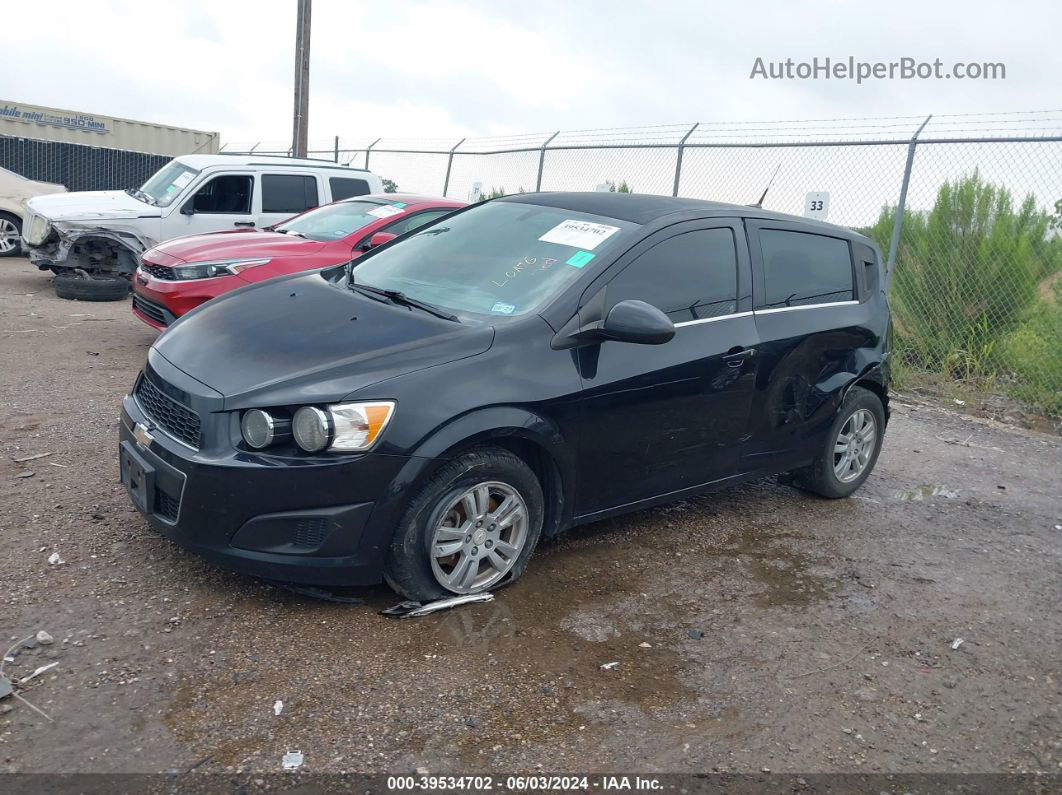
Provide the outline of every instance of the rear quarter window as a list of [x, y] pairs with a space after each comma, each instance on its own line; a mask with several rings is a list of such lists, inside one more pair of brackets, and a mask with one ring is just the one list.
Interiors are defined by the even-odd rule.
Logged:
[[262, 213], [299, 213], [319, 205], [316, 177], [306, 175], [287, 175], [267, 174], [262, 176]]
[[764, 305], [771, 308], [819, 304], [851, 300], [855, 297], [851, 254], [848, 241], [819, 234], [762, 228], [759, 233], [765, 285]]

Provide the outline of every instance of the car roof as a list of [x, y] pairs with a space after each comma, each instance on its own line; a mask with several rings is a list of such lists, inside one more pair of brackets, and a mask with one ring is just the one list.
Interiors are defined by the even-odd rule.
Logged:
[[353, 172], [369, 173], [366, 169], [356, 168], [341, 165], [330, 160], [247, 154], [227, 154], [221, 153], [212, 155], [197, 154], [185, 155], [180, 156], [175, 159], [192, 168], [199, 170], [214, 166], [233, 166], [288, 167], [315, 168]]
[[672, 197], [649, 194], [602, 192], [544, 192], [509, 195], [494, 200], [536, 204], [605, 216], [644, 225], [675, 213], [698, 211], [705, 216], [776, 220], [820, 229], [824, 232], [863, 239], [863, 235], [849, 228], [809, 218], [771, 211], [751, 206], [679, 197]]

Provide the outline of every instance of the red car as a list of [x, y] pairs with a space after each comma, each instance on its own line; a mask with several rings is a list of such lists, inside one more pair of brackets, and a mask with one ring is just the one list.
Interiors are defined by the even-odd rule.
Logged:
[[349, 261], [370, 249], [466, 205], [462, 202], [404, 194], [363, 195], [315, 208], [266, 229], [252, 229], [175, 238], [145, 252], [134, 278], [133, 314], [159, 331], [206, 301], [240, 287], [292, 273], [318, 269]]

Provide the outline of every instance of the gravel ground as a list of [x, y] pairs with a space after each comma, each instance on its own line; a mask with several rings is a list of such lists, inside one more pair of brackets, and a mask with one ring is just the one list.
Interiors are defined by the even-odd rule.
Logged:
[[[51, 723], [11, 697], [0, 700], [0, 770], [41, 772], [277, 771], [286, 750], [300, 749], [308, 771], [434, 772], [638, 770], [643, 772], [744, 771], [1062, 772], [1062, 478], [1059, 440], [898, 400], [877, 470], [855, 499], [834, 502], [813, 498], [772, 480], [581, 528], [539, 549], [526, 576], [491, 602], [414, 620], [388, 620], [376, 612], [398, 600], [385, 588], [363, 589], [366, 607], [320, 602], [211, 567], [155, 534], [132, 508], [117, 480], [116, 443], [119, 398], [130, 386], [155, 335], [131, 316], [128, 305], [62, 302], [25, 259], [0, 262], [0, 633], [12, 643], [43, 628], [55, 642], [20, 651], [4, 671], [16, 678], [52, 661], [59, 665], [24, 686], [23, 695], [55, 720]], [[14, 458], [50, 452], [48, 457], [19, 463]]]

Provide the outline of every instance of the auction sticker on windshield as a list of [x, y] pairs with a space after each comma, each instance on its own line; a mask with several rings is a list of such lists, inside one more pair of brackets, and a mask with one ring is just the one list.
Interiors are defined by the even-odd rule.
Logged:
[[379, 218], [387, 218], [404, 212], [403, 207], [399, 207], [392, 205], [386, 205], [384, 206], [380, 206], [368, 211], [367, 214]]
[[620, 227], [572, 219], [567, 219], [551, 229], [537, 239], [541, 241], [587, 250], [592, 250], [615, 233], [620, 231]]
[[182, 188], [188, 184], [194, 177], [194, 173], [186, 170], [173, 180], [172, 186], [178, 188]]

